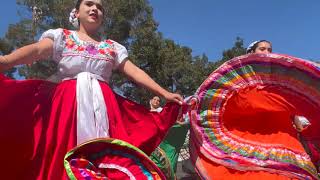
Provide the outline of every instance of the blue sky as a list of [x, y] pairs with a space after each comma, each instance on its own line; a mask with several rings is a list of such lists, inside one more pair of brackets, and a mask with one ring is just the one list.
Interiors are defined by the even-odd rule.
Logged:
[[[273, 44], [274, 52], [278, 53], [287, 54], [298, 57], [308, 59], [320, 60], [320, 0], [271, 0], [267, 1], [247, 0], [150, 0], [150, 4], [154, 10], [154, 17], [159, 24], [159, 31], [163, 33], [164, 37], [172, 39], [177, 43], [181, 45], [190, 47], [193, 51], [193, 55], [200, 55], [204, 53], [208, 56], [210, 60], [216, 60], [220, 58], [223, 50], [232, 47], [237, 36], [243, 38], [246, 47], [251, 41], [262, 39], [270, 40]], [[14, 0], [6, 0], [2, 5], [0, 13], [0, 37], [2, 37], [7, 30], [8, 24], [17, 22], [19, 19], [17, 13], [17, 7]]]

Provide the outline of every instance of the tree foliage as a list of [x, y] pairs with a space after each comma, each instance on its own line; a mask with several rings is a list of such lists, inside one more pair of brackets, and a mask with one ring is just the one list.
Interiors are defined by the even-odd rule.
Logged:
[[[8, 42], [4, 39], [1, 39], [0, 37], [0, 55], [8, 54], [8, 53], [12, 51], [12, 48]], [[6, 71], [5, 74], [5, 75], [9, 77], [14, 78], [14, 73], [16, 70], [15, 66], [14, 68], [12, 68]]]
[[[200, 56], [192, 57], [192, 49], [177, 44], [172, 40], [163, 38], [162, 34], [157, 29], [158, 25], [152, 15], [152, 8], [146, 0], [104, 0], [105, 14], [105, 20], [101, 32], [104, 36], [114, 40], [126, 46], [129, 51], [129, 55], [131, 60], [148, 74], [163, 87], [171, 91], [179, 91], [184, 95], [192, 95], [205, 78], [219, 65], [225, 61], [244, 52], [243, 43], [242, 39], [237, 38], [234, 47], [229, 50], [224, 51], [222, 60], [215, 62], [211, 62], [205, 54]], [[5, 54], [14, 49], [33, 42], [37, 40], [43, 31], [49, 29], [63, 27], [61, 28], [73, 29], [68, 21], [69, 13], [74, 6], [74, 0], [16, 0], [20, 6], [19, 10], [23, 15], [20, 22], [10, 25], [5, 37], [0, 42], [1, 52]], [[135, 88], [135, 84], [118, 73], [114, 73], [110, 84], [119, 92], [128, 97], [143, 104], [147, 104], [151, 94], [143, 88]], [[19, 67], [19, 74], [28, 78], [38, 78], [45, 79], [56, 71], [56, 66], [50, 59], [38, 61], [31, 65]]]
[[218, 68], [221, 65], [225, 62], [235, 57], [240, 56], [246, 54], [246, 49], [243, 45], [243, 39], [239, 37], [237, 37], [235, 42], [234, 43], [233, 47], [229, 49], [223, 51], [222, 56], [223, 56], [221, 60], [217, 61], [214, 66], [214, 69]]

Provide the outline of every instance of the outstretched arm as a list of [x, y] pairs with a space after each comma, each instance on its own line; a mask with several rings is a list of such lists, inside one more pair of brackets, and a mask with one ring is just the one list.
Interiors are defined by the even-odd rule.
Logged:
[[44, 38], [44, 39], [36, 43], [30, 44], [16, 50], [11, 53], [11, 54], [3, 56], [0, 56], [0, 72], [2, 72], [7, 69], [9, 69], [16, 65], [23, 64], [30, 64], [35, 61], [41, 59], [48, 57], [52, 54], [53, 48], [53, 40], [52, 40], [48, 38]]
[[181, 104], [182, 104], [183, 99], [180, 94], [171, 93], [164, 89], [154, 81], [151, 79], [149, 75], [148, 75], [142, 70], [135, 65], [129, 60], [126, 60], [124, 63], [120, 64], [119, 70], [122, 72], [129, 78], [138, 84], [148, 89], [154, 93], [161, 96], [165, 98], [166, 100], [175, 102]]

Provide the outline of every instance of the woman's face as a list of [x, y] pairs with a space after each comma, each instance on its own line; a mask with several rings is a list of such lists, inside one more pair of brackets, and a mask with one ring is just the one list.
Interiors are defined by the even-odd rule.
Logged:
[[89, 25], [94, 27], [98, 27], [102, 24], [103, 18], [103, 14], [104, 10], [103, 9], [101, 0], [83, 0], [80, 5], [79, 10], [78, 10], [76, 15], [79, 20], [81, 25], [85, 26]]
[[272, 53], [272, 48], [270, 43], [266, 42], [263, 41], [263, 42], [258, 43], [258, 44], [254, 52], [255, 53], [262, 53], [266, 54], [268, 53]]
[[156, 96], [152, 98], [150, 104], [151, 102], [151, 106], [154, 108], [156, 108], [160, 107], [160, 98], [157, 96]]

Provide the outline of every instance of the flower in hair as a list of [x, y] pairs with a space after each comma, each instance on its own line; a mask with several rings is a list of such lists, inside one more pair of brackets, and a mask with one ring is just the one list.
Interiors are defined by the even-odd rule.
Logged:
[[77, 17], [76, 16], [76, 8], [74, 8], [70, 13], [69, 18], [69, 22], [76, 28], [80, 27], [79, 26], [79, 22]]
[[254, 46], [261, 41], [253, 41], [255, 42], [250, 43], [246, 50], [246, 53], [248, 53], [252, 51]]

